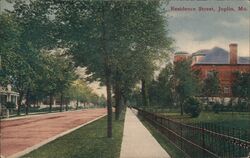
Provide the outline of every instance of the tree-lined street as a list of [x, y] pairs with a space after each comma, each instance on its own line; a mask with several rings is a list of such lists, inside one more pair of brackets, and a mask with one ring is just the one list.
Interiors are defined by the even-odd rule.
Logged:
[[[127, 156], [122, 148], [121, 157], [148, 157], [153, 158], [158, 153], [163, 153], [158, 157], [166, 157], [176, 155], [187, 155], [192, 158], [209, 157], [245, 157], [249, 151], [249, 127], [248, 120], [250, 109], [250, 58], [238, 55], [238, 43], [230, 43], [228, 51], [219, 47], [222, 43], [214, 43], [214, 37], [210, 37], [208, 45], [199, 37], [212, 32], [213, 25], [207, 25], [207, 21], [200, 23], [204, 18], [196, 18], [196, 13], [189, 17], [191, 10], [178, 18], [181, 8], [177, 15], [171, 3], [179, 1], [162, 0], [39, 0], [3, 0], [7, 7], [0, 10], [0, 117], [19, 117], [24, 114], [24, 118], [2, 121], [1, 126], [1, 155], [9, 156], [64, 132], [106, 114], [105, 118], [94, 123], [94, 129], [88, 128], [78, 130], [60, 139], [47, 144], [33, 152], [28, 154], [35, 157], [85, 157], [118, 157], [123, 137], [125, 145], [125, 152], [135, 150]], [[178, 51], [179, 47], [189, 49], [185, 45], [191, 41], [195, 44], [198, 40], [200, 46], [192, 44], [192, 53], [187, 50]], [[167, 153], [158, 144], [140, 122], [140, 120], [146, 124]], [[213, 24], [228, 25], [232, 20], [225, 23], [219, 18], [215, 18]], [[171, 18], [181, 22], [173, 28], [169, 23]], [[138, 119], [132, 113], [127, 107], [138, 109]], [[223, 34], [218, 38], [229, 43], [229, 36]], [[206, 24], [198, 36], [194, 34], [203, 23]], [[28, 115], [42, 113], [60, 112], [55, 114], [46, 114], [32, 117]], [[199, 48], [212, 44], [213, 49]], [[78, 137], [87, 140], [87, 145], [79, 140]], [[64, 111], [84, 109], [83, 111], [64, 112]], [[104, 91], [101, 95], [97, 93], [98, 88]], [[181, 36], [182, 40], [174, 41], [177, 36]], [[191, 27], [194, 31], [182, 32]], [[125, 121], [124, 134], [122, 137], [123, 125]], [[221, 32], [228, 33], [223, 31], [215, 31], [217, 35]], [[234, 36], [233, 30], [227, 32]], [[90, 110], [85, 110], [90, 107], [97, 108]], [[101, 135], [98, 126], [102, 127]], [[178, 29], [174, 34], [170, 31]], [[246, 43], [240, 38], [239, 42]], [[127, 116], [124, 122], [125, 111]], [[154, 146], [160, 150], [154, 150]], [[223, 141], [219, 140], [222, 135]]]

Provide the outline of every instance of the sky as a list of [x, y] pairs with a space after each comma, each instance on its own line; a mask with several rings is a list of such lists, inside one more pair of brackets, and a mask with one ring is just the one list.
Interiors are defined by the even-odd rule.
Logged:
[[[169, 35], [175, 39], [175, 45], [176, 51], [186, 51], [192, 53], [198, 50], [203, 49], [210, 49], [216, 46], [220, 47], [228, 51], [228, 45], [231, 43], [238, 43], [238, 52], [240, 56], [249, 56], [250, 54], [249, 46], [250, 36], [250, 24], [249, 26], [250, 18], [250, 1], [246, 0], [211, 0], [207, 1], [195, 0], [184, 1], [178, 0], [171, 0], [167, 8], [168, 21]], [[178, 8], [180, 7], [191, 8], [195, 8], [195, 11], [178, 11], [170, 8]], [[219, 6], [221, 8], [225, 8], [229, 7], [234, 9], [234, 11], [227, 11], [219, 12], [218, 10]], [[199, 11], [199, 7], [206, 8], [213, 8], [215, 11]], [[239, 12], [238, 7], [244, 7], [247, 9]]]

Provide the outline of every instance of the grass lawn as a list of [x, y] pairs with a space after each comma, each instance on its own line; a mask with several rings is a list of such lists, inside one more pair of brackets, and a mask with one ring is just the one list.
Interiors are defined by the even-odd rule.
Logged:
[[107, 116], [101, 119], [83, 127], [67, 135], [57, 139], [22, 157], [25, 158], [119, 158], [120, 154], [120, 150], [121, 146], [123, 133], [124, 117], [124, 112], [120, 120], [121, 121], [113, 121], [113, 138], [107, 138]]
[[143, 124], [149, 131], [158, 142], [167, 152], [171, 157], [172, 158], [184, 158], [186, 157], [184, 153], [171, 143], [171, 141], [159, 131], [155, 128], [142, 118], [140, 118], [140, 119]]
[[222, 112], [217, 114], [213, 112], [203, 112], [196, 118], [191, 118], [188, 116], [187, 115], [181, 116], [177, 113], [164, 113], [165, 116], [188, 123], [195, 123], [202, 122], [209, 123], [213, 123], [224, 127], [235, 128], [250, 129], [250, 113], [246, 113], [242, 112], [243, 113], [235, 112], [236, 113], [228, 112]]

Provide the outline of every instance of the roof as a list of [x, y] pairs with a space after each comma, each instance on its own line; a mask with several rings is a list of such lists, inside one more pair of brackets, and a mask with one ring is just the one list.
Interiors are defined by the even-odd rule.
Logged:
[[204, 56], [208, 53], [205, 52], [209, 50], [205, 49], [202, 49], [204, 50], [200, 50], [192, 54], [192, 56]]
[[[195, 64], [229, 64], [229, 56], [230, 58], [229, 52], [223, 49], [218, 47], [215, 47], [211, 49], [206, 49], [200, 50], [192, 54], [194, 56], [205, 56], [203, 60], [202, 60]], [[238, 57], [238, 64], [250, 64], [250, 57]]]
[[12, 95], [19, 96], [19, 93], [17, 92], [13, 92], [15, 91], [8, 90], [2, 87], [0, 87], [0, 95], [8, 95], [8, 94]]
[[188, 52], [180, 51], [181, 52], [176, 52], [175, 55], [180, 55], [181, 54], [185, 55], [190, 54]]

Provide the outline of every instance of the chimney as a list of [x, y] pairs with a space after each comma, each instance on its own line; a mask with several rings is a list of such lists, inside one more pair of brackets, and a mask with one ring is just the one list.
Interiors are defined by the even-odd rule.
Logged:
[[237, 53], [237, 49], [238, 45], [235, 43], [233, 43], [229, 45], [230, 55], [230, 64], [237, 64], [238, 57]]

